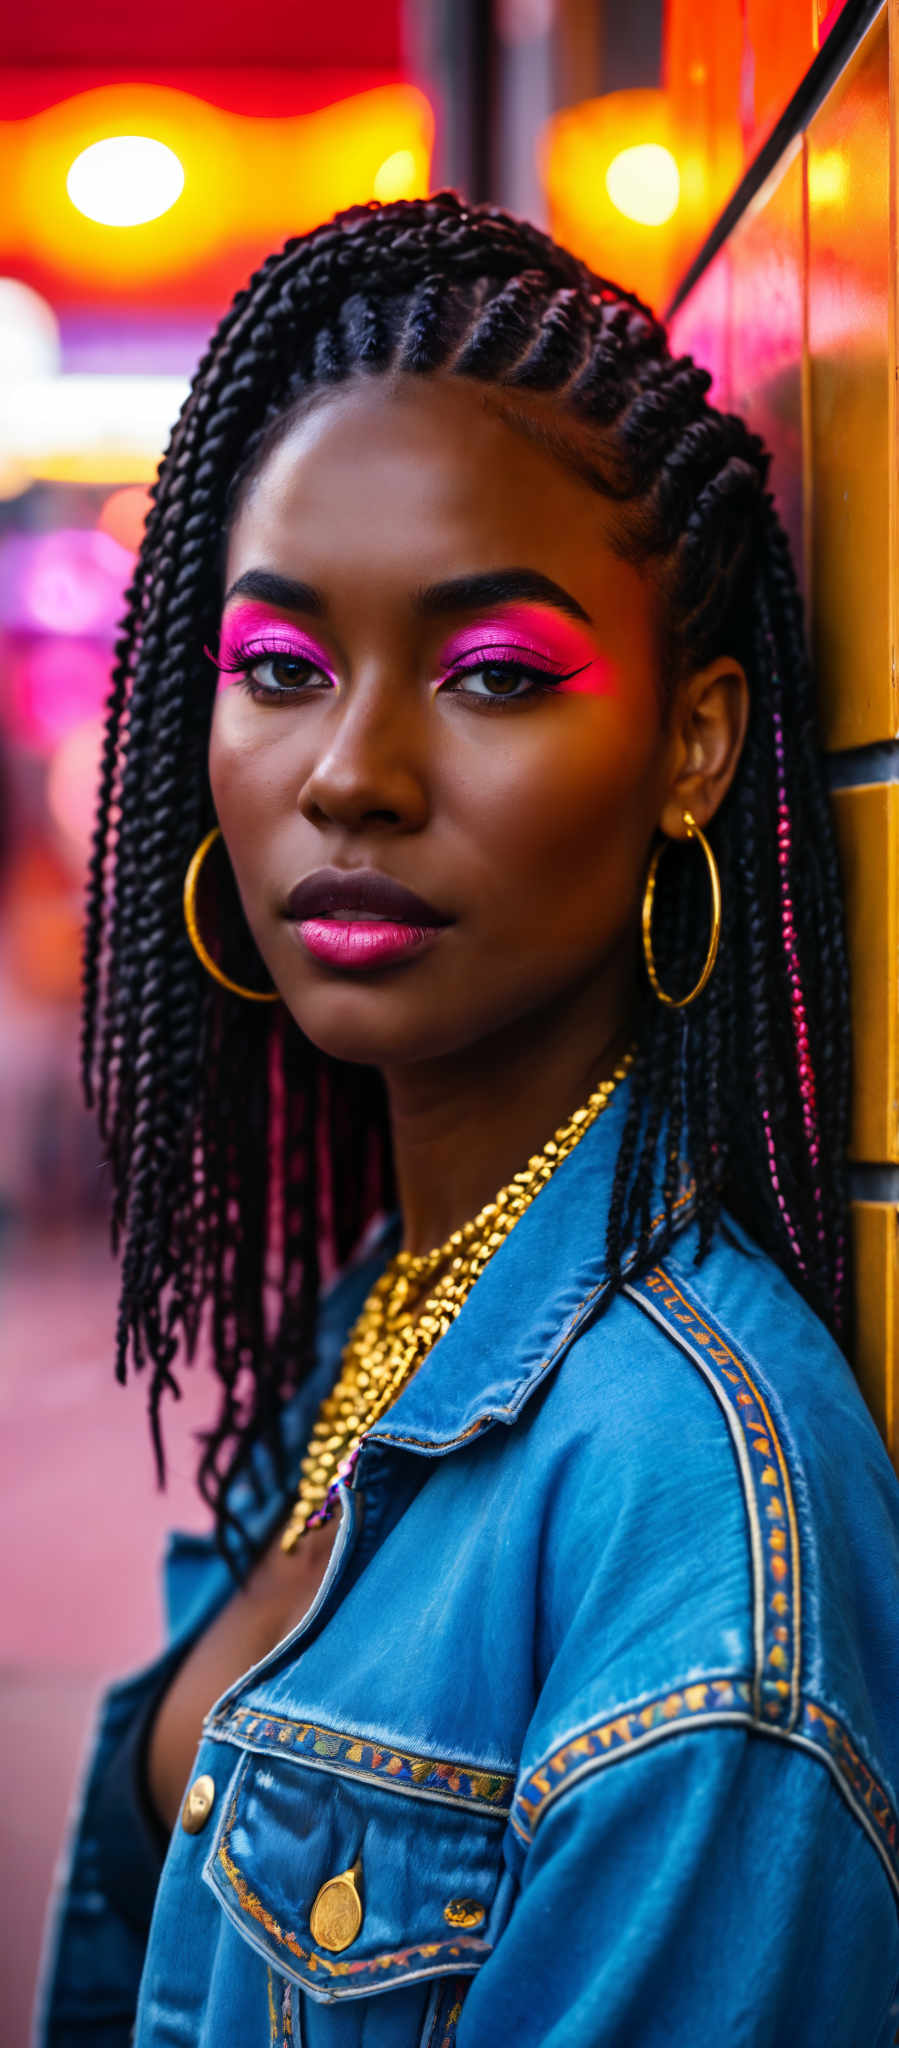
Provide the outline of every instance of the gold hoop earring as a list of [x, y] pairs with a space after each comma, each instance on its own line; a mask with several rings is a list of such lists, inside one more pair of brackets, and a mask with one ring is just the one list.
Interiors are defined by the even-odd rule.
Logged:
[[205, 946], [199, 932], [196, 911], [196, 891], [201, 866], [212, 844], [221, 833], [221, 828], [217, 825], [207, 833], [192, 857], [185, 878], [183, 893], [183, 909], [186, 928], [191, 944], [201, 963], [217, 982], [230, 991], [249, 1000], [268, 1002], [280, 1000], [280, 991], [257, 991], [243, 987], [227, 977], [212, 958]]
[[708, 982], [715, 964], [720, 939], [722, 902], [718, 867], [712, 850], [703, 832], [689, 811], [684, 811], [683, 817], [688, 839], [698, 838], [708, 866], [712, 903], [711, 930], [706, 958], [700, 976], [693, 989], [681, 999], [673, 998], [662, 989], [658, 980], [652, 950], [651, 925], [658, 864], [665, 846], [665, 841], [655, 849], [651, 859], [646, 881], [642, 910], [642, 931], [645, 960], [651, 985], [658, 999], [667, 1006], [678, 1009], [688, 1006], [701, 994]]

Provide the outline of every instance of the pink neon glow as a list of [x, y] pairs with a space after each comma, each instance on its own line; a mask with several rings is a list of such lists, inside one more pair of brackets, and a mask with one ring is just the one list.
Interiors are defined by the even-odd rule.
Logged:
[[100, 712], [108, 688], [112, 655], [100, 642], [43, 634], [31, 636], [11, 657], [8, 666], [9, 695], [8, 712], [12, 729], [26, 744], [42, 751], [52, 749], [62, 737], [85, 719]]
[[83, 719], [63, 736], [54, 751], [47, 768], [46, 792], [48, 808], [63, 836], [67, 851], [73, 857], [78, 871], [89, 856], [94, 822], [95, 792], [102, 749], [104, 722], [101, 716], [94, 715]]
[[604, 695], [613, 694], [616, 687], [615, 668], [607, 656], [599, 653], [583, 630], [547, 606], [515, 604], [505, 608], [499, 618], [477, 621], [455, 633], [440, 654], [441, 672], [466, 666], [482, 654], [492, 660], [511, 654], [524, 665], [545, 666], [549, 674], [560, 672], [570, 678], [558, 684], [559, 691]]
[[409, 925], [383, 921], [348, 920], [308, 918], [292, 926], [309, 952], [317, 958], [339, 967], [366, 970], [383, 966], [419, 950], [439, 936], [444, 927]]
[[9, 534], [0, 543], [0, 617], [8, 627], [57, 635], [110, 637], [114, 631], [121, 611], [124, 591], [133, 570], [133, 556], [108, 534], [91, 529], [60, 529], [38, 534]]

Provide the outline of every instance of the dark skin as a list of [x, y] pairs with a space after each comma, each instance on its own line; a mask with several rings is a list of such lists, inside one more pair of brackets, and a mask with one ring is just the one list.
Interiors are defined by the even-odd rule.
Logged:
[[[641, 898], [655, 833], [683, 839], [685, 809], [704, 827], [723, 800], [736, 768], [749, 714], [746, 676], [725, 656], [681, 680], [666, 707], [660, 685], [657, 597], [650, 573], [628, 565], [614, 548], [615, 507], [507, 417], [507, 396], [470, 379], [401, 377], [354, 380], [327, 393], [291, 428], [241, 502], [228, 541], [225, 592], [249, 571], [272, 571], [320, 592], [321, 611], [265, 606], [272, 624], [302, 629], [329, 660], [293, 697], [255, 702], [228, 673], [217, 692], [208, 751], [211, 791], [247, 918], [272, 979], [304, 1034], [335, 1057], [378, 1066], [385, 1077], [405, 1246], [424, 1252], [476, 1213], [615, 1066], [631, 1035]], [[177, 1819], [204, 1715], [220, 1692], [301, 1620], [325, 1569], [335, 1524], [306, 1536], [297, 1556], [283, 1557], [276, 1542], [182, 1664], [155, 1720], [149, 1758], [151, 1792], [167, 1822]], [[529, 606], [529, 629], [559, 627], [582, 664], [581, 684], [483, 708], [495, 666], [465, 676], [461, 693], [445, 684], [447, 642], [466, 629], [524, 617], [521, 603], [468, 605], [426, 617], [415, 604], [420, 587], [512, 566], [540, 572], [572, 597], [585, 619]], [[290, 888], [323, 865], [375, 868], [413, 889], [454, 920], [428, 950], [363, 975], [311, 957], [282, 911]], [[515, 393], [515, 411], [533, 422], [560, 416], [551, 397]], [[296, 671], [274, 662], [255, 671], [270, 686], [296, 684]]]
[[[406, 1247], [426, 1251], [478, 1210], [612, 1067], [628, 1036], [643, 884], [655, 829], [683, 838], [685, 807], [703, 826], [719, 806], [735, 771], [746, 723], [749, 696], [743, 671], [724, 658], [683, 682], [662, 718], [654, 588], [647, 573], [625, 564], [610, 543], [615, 507], [506, 422], [492, 392], [473, 380], [409, 377], [339, 386], [277, 448], [234, 521], [227, 552], [226, 591], [249, 569], [270, 568], [322, 591], [325, 614], [281, 613], [308, 628], [331, 656], [339, 682], [287, 703], [254, 703], [230, 675], [217, 695], [208, 752], [212, 795], [251, 930], [275, 984], [303, 1032], [334, 1056], [380, 1066], [386, 1081]], [[413, 605], [415, 587], [510, 564], [538, 569], [573, 595], [594, 622], [581, 636], [614, 670], [614, 693], [572, 692], [489, 709], [434, 686], [439, 656], [453, 625], [472, 624], [478, 612], [420, 620]], [[308, 957], [280, 912], [291, 885], [322, 864], [381, 868], [457, 919], [429, 953], [362, 977]], [[516, 408], [537, 418], [553, 401], [516, 393]]]

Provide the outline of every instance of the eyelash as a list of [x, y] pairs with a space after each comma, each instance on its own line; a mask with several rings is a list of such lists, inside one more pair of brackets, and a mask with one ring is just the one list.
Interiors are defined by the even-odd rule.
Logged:
[[[237, 647], [226, 661], [204, 649], [221, 672], [243, 676], [241, 686], [254, 701], [270, 703], [290, 700], [306, 693], [306, 684], [272, 689], [252, 681], [253, 671], [266, 661], [290, 662], [311, 674], [324, 673], [309, 659], [274, 645], [258, 647], [251, 651]], [[532, 679], [533, 687], [518, 696], [479, 696], [472, 692], [450, 690], [449, 694], [458, 694], [481, 706], [528, 702], [541, 695], [552, 693], [563, 683], [579, 673], [579, 669], [563, 672], [524, 663], [518, 656], [515, 660], [499, 659], [500, 650], [491, 650], [491, 656], [448, 670], [447, 682], [492, 669], [497, 669]]]

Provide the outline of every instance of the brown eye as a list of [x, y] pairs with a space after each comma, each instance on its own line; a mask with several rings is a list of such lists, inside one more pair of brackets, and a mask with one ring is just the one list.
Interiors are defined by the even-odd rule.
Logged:
[[330, 677], [304, 657], [291, 655], [274, 650], [242, 661], [238, 670], [241, 680], [241, 688], [258, 701], [296, 700], [299, 696], [318, 692], [323, 682], [326, 688], [332, 687]]
[[515, 692], [525, 672], [513, 670], [508, 664], [490, 666], [481, 671], [489, 683], [492, 694], [510, 695]]
[[[443, 685], [443, 689], [458, 695], [482, 702], [509, 700], [521, 701], [553, 689], [560, 679], [552, 672], [526, 666], [518, 662], [479, 662], [476, 666], [455, 671], [452, 677]], [[482, 682], [484, 687], [473, 687]]]
[[296, 657], [279, 656], [270, 659], [269, 665], [272, 676], [276, 682], [291, 684], [301, 680], [309, 671], [309, 664]]

